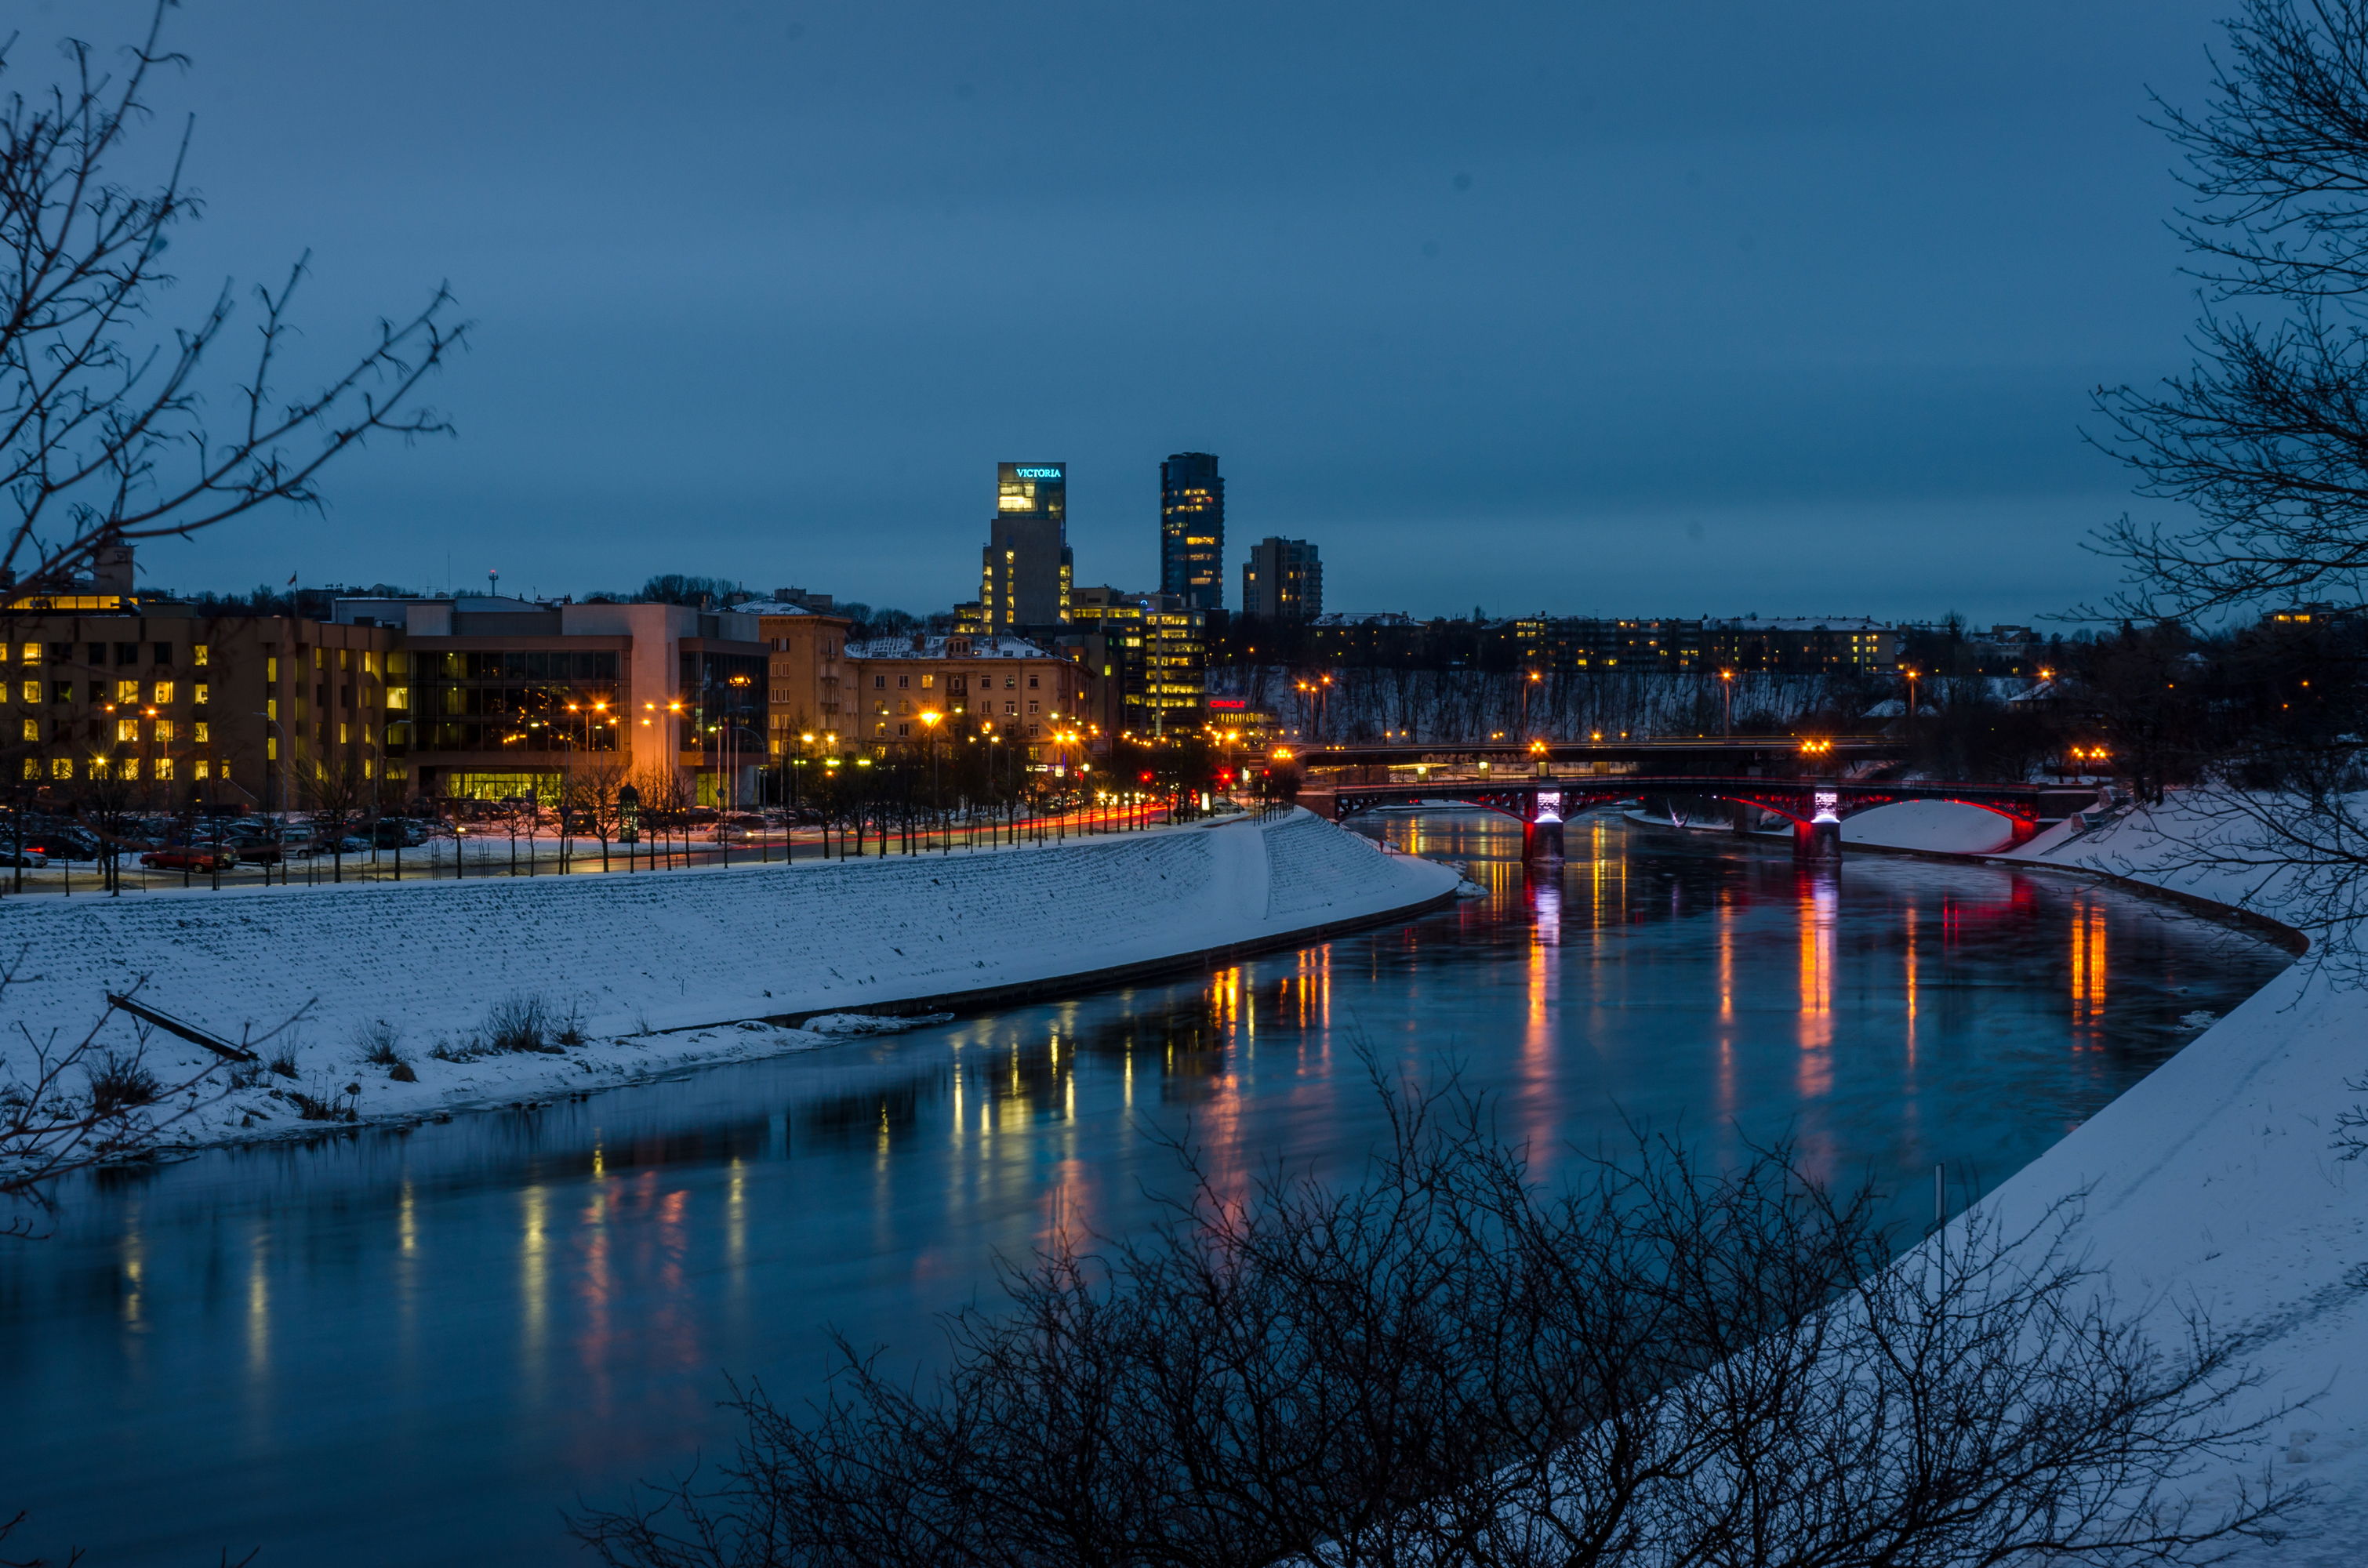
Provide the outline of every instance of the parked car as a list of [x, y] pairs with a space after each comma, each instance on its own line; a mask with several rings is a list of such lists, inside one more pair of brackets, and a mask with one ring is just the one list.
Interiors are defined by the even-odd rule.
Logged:
[[51, 859], [72, 860], [94, 859], [97, 857], [98, 846], [95, 837], [79, 830], [48, 830], [37, 841], [26, 844], [26, 854], [40, 854]]
[[372, 835], [379, 848], [411, 847], [426, 843], [427, 835], [423, 826], [417, 823], [397, 818], [381, 818], [373, 825]]
[[165, 869], [181, 869], [210, 872], [229, 869], [239, 864], [240, 857], [237, 851], [227, 846], [181, 846], [150, 850], [142, 856], [142, 864], [152, 868]]
[[234, 851], [239, 863], [272, 866], [283, 864], [285, 857], [281, 845], [273, 838], [235, 843]]
[[48, 856], [29, 848], [21, 856], [5, 848], [0, 848], [0, 868], [13, 868], [17, 867], [38, 868], [45, 866], [48, 862]]

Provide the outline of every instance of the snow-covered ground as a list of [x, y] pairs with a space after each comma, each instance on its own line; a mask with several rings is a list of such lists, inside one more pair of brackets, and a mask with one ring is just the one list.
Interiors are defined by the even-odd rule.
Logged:
[[2006, 818], [1977, 807], [1947, 801], [1914, 801], [1873, 808], [1843, 818], [1840, 830], [1844, 843], [1947, 853], [1987, 854], [2003, 850], [2012, 840], [2012, 826]]
[[[2282, 1423], [2271, 1449], [2253, 1461], [2323, 1487], [2323, 1502], [2304, 1517], [2308, 1538], [2249, 1550], [2238, 1560], [2316, 1567], [2368, 1561], [2368, 1162], [2344, 1163], [2331, 1145], [2336, 1113], [2368, 1097], [2345, 1085], [2368, 1071], [2368, 992], [2339, 985], [2304, 961], [2290, 969], [1985, 1199], [2009, 1231], [2068, 1195], [2087, 1194], [2076, 1237], [2126, 1305], [2203, 1306], [2219, 1331], [2243, 1333], [2271, 1403], [2312, 1399], [2312, 1408]], [[2055, 829], [2004, 858], [2085, 868], [2231, 903], [2248, 898], [2274, 916], [2275, 890], [2260, 890], [2261, 874], [2168, 869], [2200, 827], [2173, 806], [2157, 813], [2135, 812], [2093, 830]]]
[[[309, 1131], [293, 1096], [357, 1108], [362, 1119], [405, 1118], [561, 1095], [712, 1062], [814, 1047], [878, 1020], [831, 1016], [1156, 962], [1383, 915], [1451, 893], [1460, 879], [1450, 868], [1394, 853], [1301, 811], [1262, 824], [1251, 817], [1029, 848], [651, 874], [154, 892], [142, 897], [11, 900], [0, 904], [0, 960], [15, 959], [17, 978], [0, 1001], [0, 1082], [27, 1074], [30, 1049], [17, 1027], [76, 1040], [105, 1009], [105, 994], [134, 988], [140, 1002], [233, 1041], [303, 1016], [262, 1052], [289, 1055], [289, 1072], [242, 1072], [250, 1081], [175, 1129], [176, 1138], [204, 1142]], [[495, 1012], [528, 1003], [541, 1009], [546, 1051], [493, 1049]], [[146, 1048], [167, 1082], [212, 1060], [199, 1047], [158, 1030]], [[406, 1061], [412, 1082], [362, 1058], [380, 1037]], [[129, 1045], [134, 1024], [117, 1013], [101, 1039]]]

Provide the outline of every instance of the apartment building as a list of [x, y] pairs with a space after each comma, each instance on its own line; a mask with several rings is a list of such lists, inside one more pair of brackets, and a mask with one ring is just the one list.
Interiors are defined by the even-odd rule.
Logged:
[[[744, 603], [734, 607], [734, 613], [755, 617], [767, 652], [767, 756], [774, 761], [803, 754], [829, 756], [854, 744], [850, 694], [841, 662], [851, 620], [827, 613], [828, 596], [807, 596], [804, 599]], [[821, 611], [809, 607], [816, 599], [825, 607]]]
[[931, 739], [997, 736], [1025, 746], [1030, 761], [1050, 761], [1065, 742], [1061, 737], [1083, 733], [1086, 674], [1080, 665], [1015, 637], [915, 633], [846, 644], [842, 665], [853, 717], [860, 726], [857, 742], [877, 756], [927, 745]]

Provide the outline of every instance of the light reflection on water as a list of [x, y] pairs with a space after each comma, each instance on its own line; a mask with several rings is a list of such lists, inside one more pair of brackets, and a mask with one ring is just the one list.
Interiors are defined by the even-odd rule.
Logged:
[[1837, 872], [1796, 869], [1786, 847], [1645, 832], [1602, 816], [1571, 823], [1558, 874], [1525, 876], [1516, 830], [1487, 817], [1387, 820], [1400, 846], [1464, 862], [1491, 895], [1414, 923], [1224, 969], [1199, 980], [1068, 1000], [548, 1107], [292, 1149], [229, 1152], [75, 1187], [58, 1239], [0, 1255], [0, 1510], [34, 1509], [27, 1553], [90, 1545], [100, 1562], [194, 1561], [262, 1543], [268, 1562], [574, 1561], [554, 1510], [729, 1444], [722, 1374], [753, 1374], [794, 1398], [822, 1363], [825, 1324], [916, 1357], [935, 1350], [929, 1317], [981, 1290], [995, 1255], [1020, 1258], [1061, 1234], [1123, 1234], [1156, 1219], [1149, 1193], [1176, 1187], [1169, 1137], [1190, 1138], [1221, 1191], [1243, 1193], [1277, 1158], [1349, 1173], [1379, 1128], [1356, 1043], [1417, 1070], [1452, 1058], [1549, 1167], [1563, 1146], [1617, 1136], [1622, 1116], [1723, 1141], [1792, 1133], [1816, 1170], [1884, 1182], [1908, 1221], [1928, 1217], [1932, 1163], [2001, 1178], [2182, 1042], [2181, 1014], [2226, 1009], [2278, 969], [2283, 955], [2172, 910], [1998, 869], [1855, 856]]

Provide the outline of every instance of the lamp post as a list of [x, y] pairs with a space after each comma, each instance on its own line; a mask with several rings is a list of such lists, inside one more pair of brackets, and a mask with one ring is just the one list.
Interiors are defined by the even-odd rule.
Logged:
[[[265, 718], [269, 726], [279, 731], [282, 778], [281, 812], [286, 815], [290, 808], [290, 768], [292, 760], [289, 740], [283, 724], [268, 711], [256, 711], [254, 716]], [[281, 833], [279, 846], [282, 869], [281, 880], [283, 886], [287, 885], [286, 850], [285, 835]], [[265, 878], [268, 886], [268, 872], [267, 864]]]
[[1726, 739], [1732, 739], [1732, 695], [1734, 673], [1733, 669], [1722, 669], [1720, 675], [1725, 709], [1724, 734]]
[[943, 713], [933, 710], [925, 710], [918, 716], [925, 726], [925, 732], [932, 765], [932, 791], [931, 803], [933, 823], [938, 820], [939, 812], [939, 778], [938, 755], [935, 744], [936, 726], [942, 721]]
[[[814, 739], [810, 733], [799, 736], [799, 749], [791, 760], [791, 777], [792, 800], [790, 819], [785, 829], [785, 862], [793, 862], [795, 833], [801, 813], [800, 798], [802, 788], [802, 771], [806, 760], [804, 749]], [[828, 847], [825, 841], [825, 858]]]

